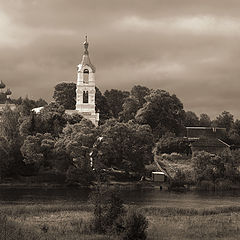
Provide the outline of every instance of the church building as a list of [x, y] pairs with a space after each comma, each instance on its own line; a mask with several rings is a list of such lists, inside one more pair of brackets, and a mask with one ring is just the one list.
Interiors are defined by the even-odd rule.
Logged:
[[83, 42], [84, 47], [84, 51], [81, 62], [78, 66], [77, 79], [76, 100], [76, 109], [74, 110], [66, 110], [66, 113], [70, 114], [77, 113], [81, 114], [81, 115], [87, 119], [88, 119], [93, 122], [93, 124], [97, 126], [98, 125], [99, 117], [99, 113], [96, 113], [95, 106], [95, 74], [96, 70], [95, 68], [92, 64], [90, 60], [88, 49], [89, 44], [87, 40], [87, 35], [84, 44]]

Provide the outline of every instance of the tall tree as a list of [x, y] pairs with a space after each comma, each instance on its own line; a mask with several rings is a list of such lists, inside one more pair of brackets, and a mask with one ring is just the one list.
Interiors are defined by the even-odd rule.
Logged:
[[111, 115], [110, 108], [107, 101], [106, 97], [102, 95], [101, 91], [96, 87], [95, 102], [96, 100], [96, 111], [99, 112], [100, 116], [99, 119], [100, 117], [100, 124], [105, 123], [103, 122], [111, 117]]
[[200, 115], [199, 124], [200, 126], [209, 127], [211, 126], [211, 119], [210, 118], [207, 114], [203, 113], [201, 114]]
[[[55, 147], [56, 156], [57, 160], [55, 161], [59, 161], [66, 160], [69, 165], [74, 165], [75, 167], [79, 167], [83, 166], [88, 163], [90, 163], [90, 153], [94, 143], [96, 139], [97, 134], [96, 129], [92, 122], [83, 118], [79, 123], [71, 124], [67, 124], [63, 131], [63, 132], [57, 141]], [[64, 154], [64, 160], [62, 157]]]
[[37, 133], [36, 135], [32, 136], [31, 135], [27, 136], [21, 148], [22, 155], [24, 156], [24, 161], [26, 164], [30, 164], [35, 165], [36, 170], [38, 170], [40, 166], [50, 166], [53, 158], [53, 152], [55, 140], [51, 135], [52, 134], [48, 133], [43, 134]]
[[[41, 98], [38, 100], [34, 100], [30, 99], [27, 97], [24, 99], [23, 99], [21, 103], [18, 107], [18, 108], [21, 113], [21, 115], [27, 116], [31, 113], [33, 108], [40, 107], [47, 105], [47, 102]], [[21, 100], [20, 98], [18, 101]], [[16, 103], [18, 103], [17, 101]]]
[[22, 156], [20, 150], [21, 145], [22, 143], [22, 139], [19, 132], [19, 121], [20, 113], [16, 110], [12, 110], [7, 106], [6, 106], [2, 113], [1, 117], [0, 126], [0, 134], [1, 138], [0, 145], [0, 154], [1, 152], [0, 158], [6, 168], [5, 170], [5, 174], [8, 175], [15, 174], [19, 173], [19, 168], [22, 164]]
[[199, 119], [197, 115], [193, 112], [192, 111], [188, 111], [185, 113], [184, 126], [188, 127], [199, 126]]
[[20, 126], [20, 131], [22, 136], [33, 135], [37, 133], [50, 133], [55, 137], [59, 135], [62, 131], [66, 124], [69, 119], [70, 118], [66, 116], [64, 107], [61, 105], [54, 103], [50, 103], [50, 104], [46, 106], [37, 114], [32, 112], [30, 115], [23, 118], [22, 122]]
[[124, 102], [122, 108], [123, 106], [123, 110], [119, 113], [119, 117], [120, 121], [128, 122], [130, 120], [136, 119], [135, 118], [136, 113], [140, 107], [139, 101], [134, 97], [130, 96], [131, 97], [127, 97]]
[[236, 145], [240, 145], [240, 120], [237, 119], [234, 123], [229, 131], [228, 135], [230, 142], [231, 143]]
[[75, 109], [76, 105], [76, 84], [74, 83], [68, 83], [64, 82], [56, 85], [55, 88], [54, 92], [53, 97], [55, 100], [59, 105], [63, 105], [65, 109]]
[[234, 119], [232, 114], [226, 111], [223, 112], [217, 117], [215, 122], [218, 127], [221, 127], [226, 128], [227, 131], [229, 131], [233, 125], [234, 123]]
[[141, 109], [139, 109], [135, 117], [137, 121], [142, 124], [149, 124], [151, 127], [156, 137], [160, 137], [167, 132], [172, 132], [178, 135], [182, 132], [183, 128], [182, 124], [184, 117], [185, 113], [183, 109], [183, 105], [179, 99], [175, 95], [171, 95], [167, 92], [163, 90], [152, 90], [150, 94], [145, 97], [146, 101], [147, 101]]
[[145, 102], [146, 102], [145, 97], [146, 96], [150, 94], [150, 89], [149, 89], [146, 87], [139, 85], [135, 85], [131, 90], [130, 95], [131, 93], [131, 96], [136, 98], [138, 100], [140, 108], [141, 107], [142, 107]]
[[124, 102], [124, 99], [129, 96], [129, 92], [125, 91], [123, 91], [115, 89], [111, 89], [110, 91], [106, 90], [104, 94], [105, 98], [106, 97], [108, 105], [110, 109], [114, 118], [118, 118], [118, 113], [122, 111], [122, 106]]
[[100, 127], [99, 131], [102, 138], [101, 142], [95, 150], [97, 162], [98, 161], [102, 162], [105, 166], [110, 167], [116, 167], [123, 170], [127, 171], [134, 171], [138, 173], [143, 173], [145, 166], [145, 164], [149, 164], [152, 160], [153, 137], [151, 132], [151, 128], [147, 125], [142, 125], [136, 124], [132, 122], [124, 123], [120, 123], [115, 120], [108, 120], [105, 124]]

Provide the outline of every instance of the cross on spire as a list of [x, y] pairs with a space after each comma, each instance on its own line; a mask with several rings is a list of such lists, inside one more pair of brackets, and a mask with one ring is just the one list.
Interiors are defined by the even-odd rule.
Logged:
[[88, 44], [89, 46], [87, 39], [87, 33], [85, 36], [85, 41], [83, 45], [84, 45], [84, 50], [85, 48], [84, 53], [84, 54], [88, 54]]

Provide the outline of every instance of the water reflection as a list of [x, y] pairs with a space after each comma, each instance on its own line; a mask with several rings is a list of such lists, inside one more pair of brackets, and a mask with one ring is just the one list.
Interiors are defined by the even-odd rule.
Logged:
[[[178, 207], [185, 207], [193, 208], [191, 207], [204, 208], [216, 206], [230, 206], [228, 205], [240, 206], [240, 191], [220, 192], [216, 193], [202, 192], [197, 192], [177, 193], [164, 191], [160, 191], [156, 189], [146, 189], [134, 190], [120, 190], [120, 194], [126, 204], [134, 204], [147, 206]], [[47, 203], [55, 201], [64, 201], [79, 202], [83, 203], [87, 202], [90, 190], [75, 189], [69, 188], [55, 188], [51, 189], [37, 188], [28, 189], [24, 188], [0, 188], [0, 199], [1, 203], [16, 203], [18, 202]]]

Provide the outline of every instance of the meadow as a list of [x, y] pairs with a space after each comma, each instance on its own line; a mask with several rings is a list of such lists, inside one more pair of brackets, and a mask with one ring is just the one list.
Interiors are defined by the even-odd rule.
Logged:
[[[7, 203], [1, 204], [0, 211], [1, 215], [0, 220], [0, 240], [35, 240], [40, 239], [57, 240], [76, 240], [74, 239], [95, 240], [116, 239], [116, 236], [106, 235], [98, 235], [92, 232], [90, 225], [90, 221], [92, 217], [92, 212], [93, 206], [90, 204], [62, 202], [53, 202], [48, 204], [38, 203], [28, 204], [24, 203], [12, 204]], [[149, 240], [154, 240], [169, 239], [173, 240], [186, 239], [202, 239], [209, 240], [215, 239], [228, 240], [239, 239], [240, 233], [240, 205], [233, 206], [225, 204], [217, 207], [211, 206], [207, 208], [197, 207], [193, 208], [189, 207], [175, 207], [168, 205], [160, 207], [158, 206], [142, 206], [126, 205], [126, 208], [135, 208], [146, 216], [149, 224], [147, 232]]]

